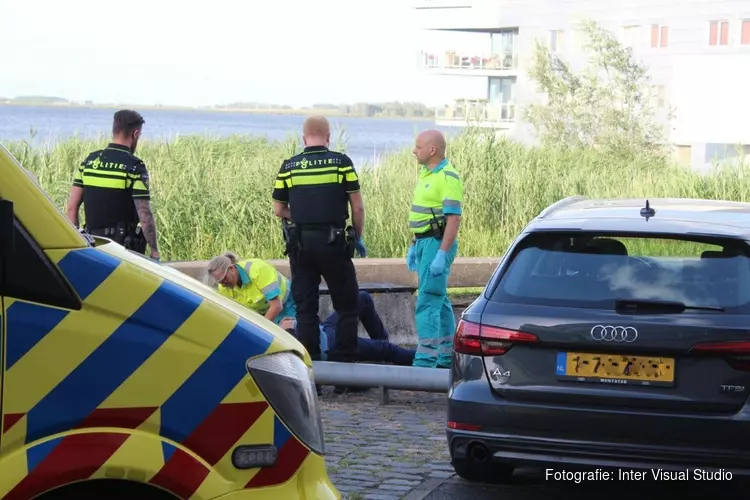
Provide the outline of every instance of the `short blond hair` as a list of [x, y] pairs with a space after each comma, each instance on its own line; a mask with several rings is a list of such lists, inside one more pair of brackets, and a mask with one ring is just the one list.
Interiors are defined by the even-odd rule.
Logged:
[[206, 281], [210, 284], [215, 284], [214, 275], [219, 269], [225, 274], [230, 267], [240, 261], [236, 254], [230, 251], [227, 251], [222, 254], [211, 259], [207, 265], [206, 274]]
[[303, 135], [313, 137], [326, 137], [330, 132], [330, 125], [328, 120], [324, 117], [320, 115], [313, 115], [306, 119], [303, 125]]

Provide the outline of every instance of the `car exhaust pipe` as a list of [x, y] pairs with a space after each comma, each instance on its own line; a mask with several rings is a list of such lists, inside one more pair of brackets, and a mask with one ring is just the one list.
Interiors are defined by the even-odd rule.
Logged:
[[473, 463], [485, 463], [490, 459], [490, 454], [487, 446], [480, 442], [473, 442], [468, 445], [467, 449], [467, 453], [469, 460]]

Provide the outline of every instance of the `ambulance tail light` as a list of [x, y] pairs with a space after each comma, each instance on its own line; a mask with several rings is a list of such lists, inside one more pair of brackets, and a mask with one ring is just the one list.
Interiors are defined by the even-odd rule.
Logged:
[[315, 453], [323, 455], [325, 451], [323, 428], [314, 381], [312, 369], [308, 368], [300, 357], [290, 352], [280, 352], [252, 359], [247, 362], [247, 368], [267, 401], [279, 418], [298, 439]]

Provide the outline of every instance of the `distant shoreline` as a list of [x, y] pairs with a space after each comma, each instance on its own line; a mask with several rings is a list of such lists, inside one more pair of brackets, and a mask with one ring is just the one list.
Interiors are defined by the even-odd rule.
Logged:
[[226, 108], [204, 107], [174, 106], [115, 104], [39, 103], [27, 102], [0, 102], [0, 107], [28, 107], [68, 109], [72, 108], [81, 109], [133, 109], [141, 111], [184, 111], [241, 114], [270, 115], [307, 116], [313, 114], [320, 114], [327, 117], [339, 118], [382, 119], [414, 121], [434, 121], [434, 116], [425, 117], [385, 116], [370, 116], [363, 114], [353, 114], [343, 113], [333, 108]]

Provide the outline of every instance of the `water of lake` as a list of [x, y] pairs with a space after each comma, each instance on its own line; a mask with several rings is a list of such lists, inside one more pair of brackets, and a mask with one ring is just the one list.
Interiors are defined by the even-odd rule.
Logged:
[[[301, 127], [305, 117], [301, 116], [178, 110], [145, 110], [141, 113], [145, 117], [144, 138], [166, 140], [182, 135], [205, 134], [214, 136], [243, 135], [264, 136], [270, 140], [282, 140], [291, 136], [301, 137]], [[110, 136], [114, 109], [66, 107], [0, 106], [0, 141], [25, 140], [37, 146], [49, 146], [60, 140], [76, 135], [85, 137]], [[436, 127], [433, 120], [424, 121], [373, 118], [331, 117], [333, 148], [340, 132], [344, 133], [345, 149], [357, 166], [366, 163], [375, 164], [383, 154], [413, 146], [415, 136], [419, 131]], [[449, 136], [456, 133], [458, 129], [440, 129]], [[35, 135], [32, 142], [32, 130]]]

